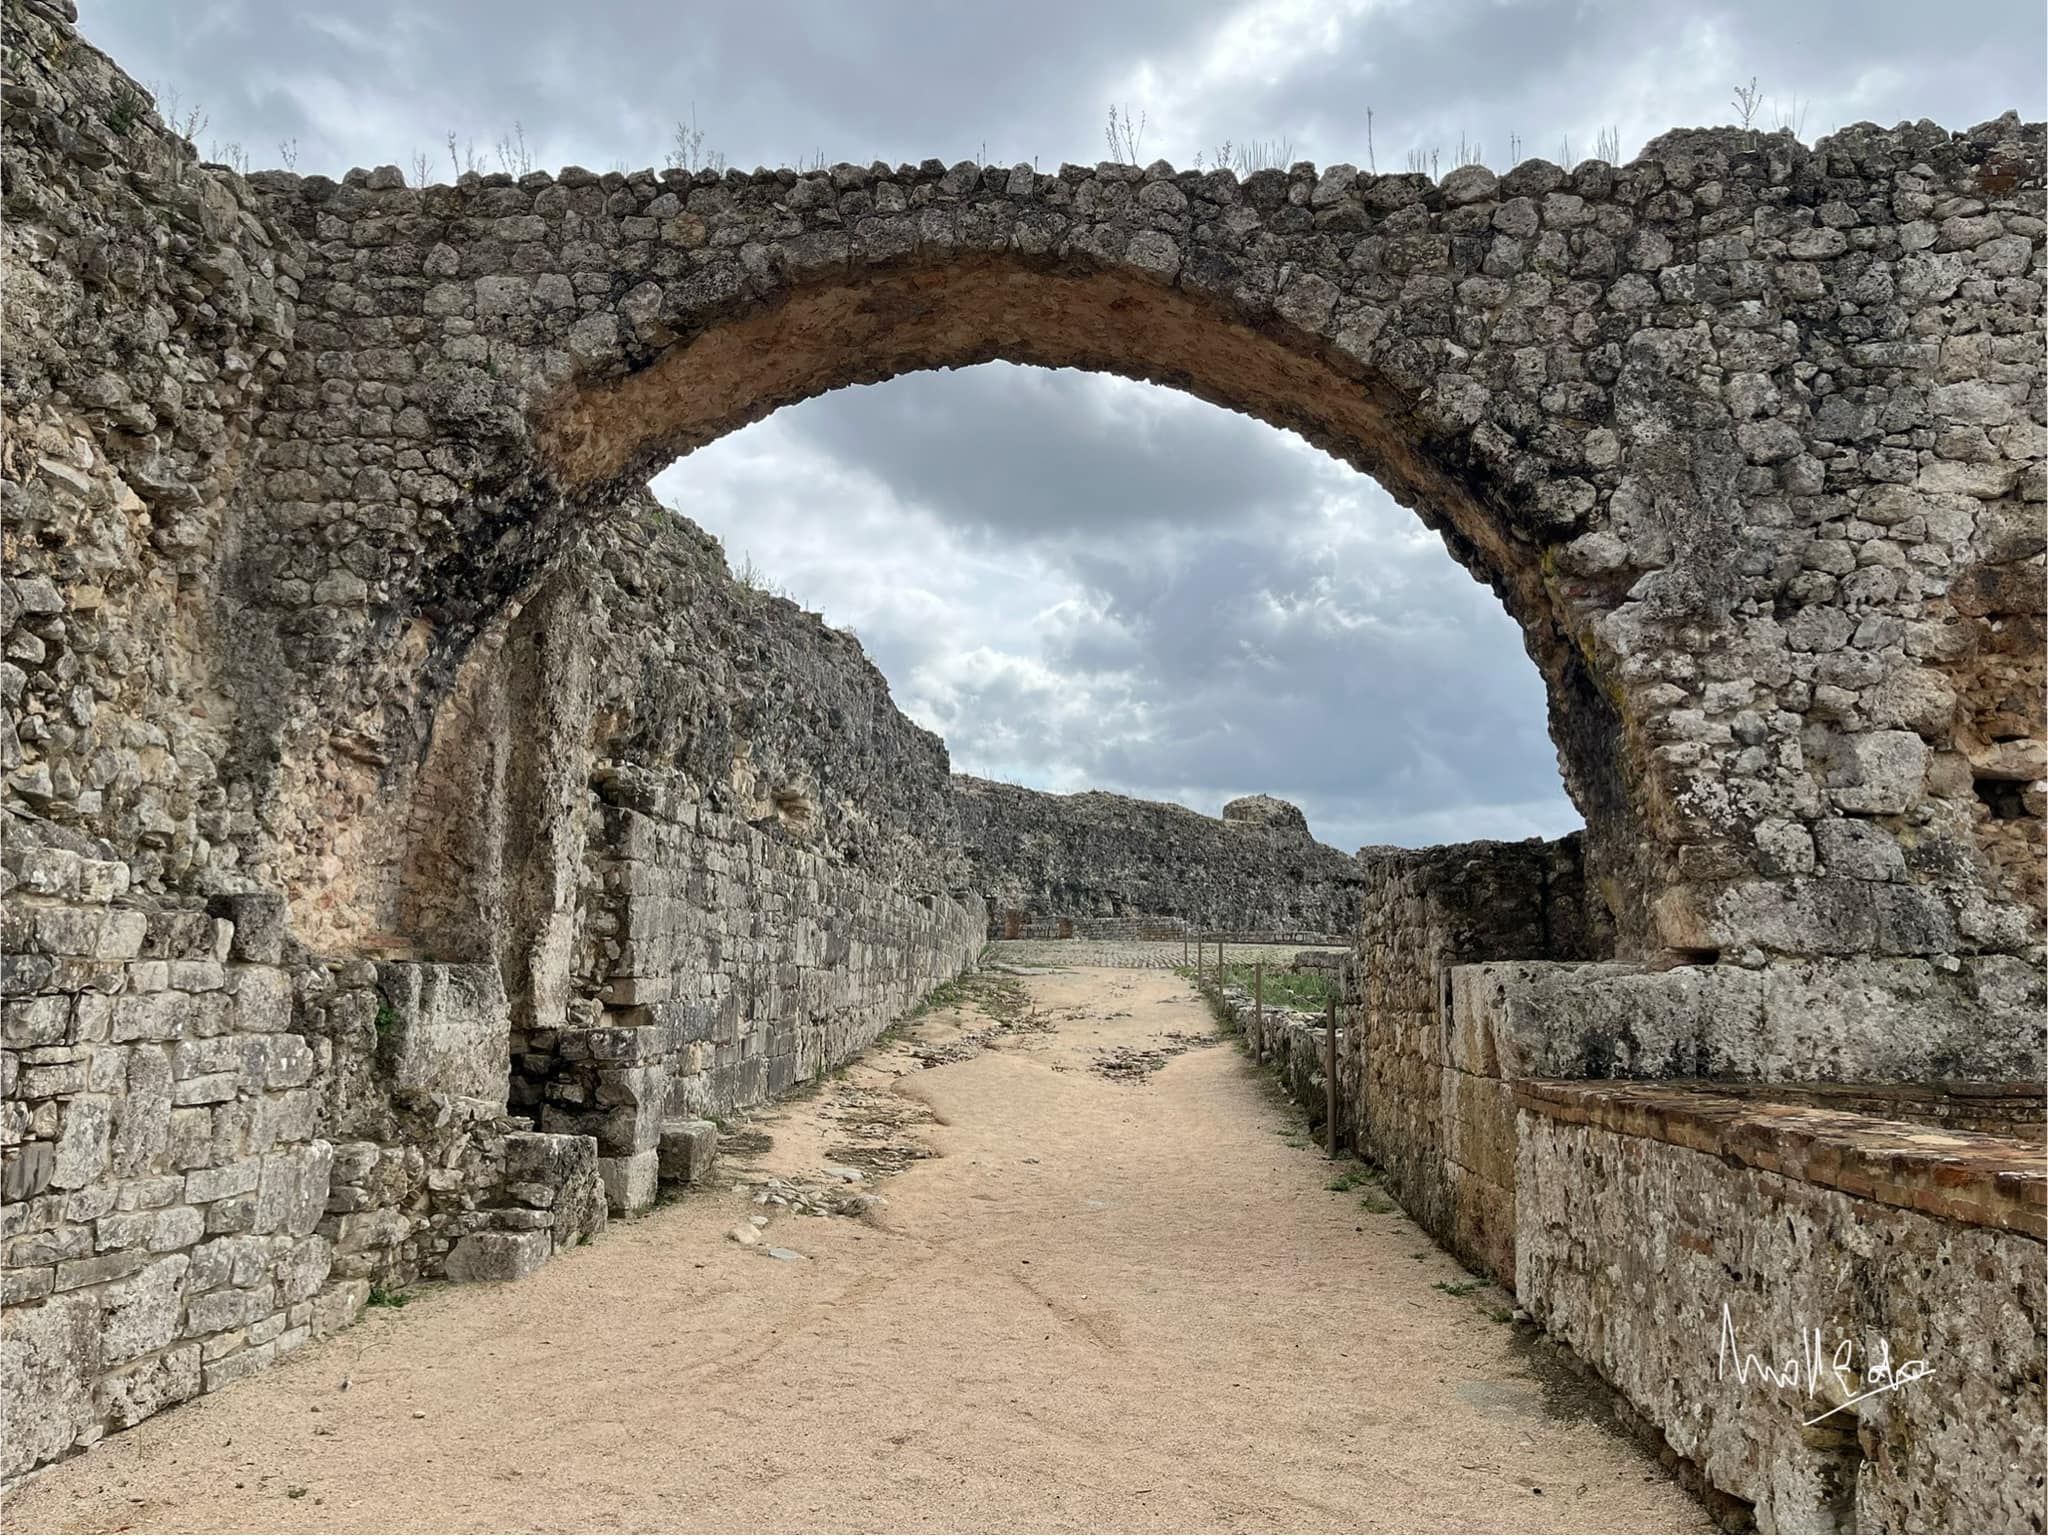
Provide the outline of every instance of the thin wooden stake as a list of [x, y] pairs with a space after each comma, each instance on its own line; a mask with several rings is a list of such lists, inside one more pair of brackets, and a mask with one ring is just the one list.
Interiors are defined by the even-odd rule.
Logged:
[[1253, 1002], [1253, 1012], [1248, 1031], [1255, 1063], [1263, 1058], [1263, 962], [1255, 960], [1253, 966], [1252, 986]]
[[1334, 997], [1328, 1001], [1326, 1009], [1326, 1145], [1328, 1157], [1335, 1159], [1338, 1148], [1338, 1092], [1336, 1062], [1336, 1001]]

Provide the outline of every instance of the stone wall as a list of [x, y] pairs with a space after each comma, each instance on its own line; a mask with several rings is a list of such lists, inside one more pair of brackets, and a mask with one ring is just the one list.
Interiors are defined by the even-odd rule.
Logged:
[[1359, 857], [1371, 884], [1351, 967], [1355, 997], [1346, 1000], [1346, 1046], [1340, 1066], [1348, 1139], [1384, 1171], [1387, 1187], [1412, 1215], [1462, 1257], [1508, 1280], [1513, 1270], [1513, 1113], [1510, 1083], [1467, 1049], [1450, 1010], [1453, 969], [1482, 959], [1594, 960], [1612, 951], [1612, 928], [1602, 903], [1585, 878], [1581, 839], [1575, 835], [1555, 842], [1475, 843], [1423, 850], [1365, 849]]
[[593, 1147], [581, 1138], [532, 1135], [505, 1113], [509, 1021], [494, 967], [286, 963], [275, 899], [222, 902], [235, 917], [135, 903], [129, 866], [79, 852], [49, 826], [14, 819], [5, 836], [7, 993], [4, 1029], [4, 1329], [0, 1329], [7, 1478], [175, 1403], [232, 1382], [354, 1318], [374, 1280], [398, 1287], [426, 1275], [509, 1277], [601, 1228], [606, 1214]]
[[655, 1197], [662, 1132], [679, 1120], [758, 1102], [847, 1058], [981, 948], [983, 919], [946, 889], [959, 872], [943, 746], [896, 714], [859, 648], [793, 607], [732, 584], [715, 545], [673, 515], [643, 504], [566, 559], [497, 643], [480, 647], [452, 681], [435, 742], [384, 831], [395, 853], [374, 956], [319, 957], [291, 936], [280, 896], [146, 892], [103, 842], [10, 808], [7, 846], [4, 1374], [12, 1407], [8, 1476], [241, 1375], [354, 1318], [375, 1282], [395, 1289], [423, 1278], [513, 1278]]
[[[375, 274], [345, 287], [249, 185], [166, 132], [143, 91], [73, 34], [59, 6], [7, 5], [4, 366], [4, 584], [0, 584], [4, 1050], [0, 1050], [0, 1380], [8, 1477], [253, 1370], [354, 1317], [374, 1284], [515, 1277], [650, 1197], [660, 1130], [691, 1114], [751, 1102], [842, 1059], [978, 950], [983, 918], [960, 903], [959, 841], [943, 744], [901, 718], [857, 645], [797, 609], [734, 584], [715, 543], [638, 492], [534, 558], [489, 623], [465, 627], [447, 613], [392, 620], [420, 665], [403, 705], [423, 727], [403, 748], [340, 695], [299, 685], [338, 641], [316, 617], [278, 627], [251, 606], [252, 531], [291, 548], [281, 579], [343, 603], [377, 573], [350, 544], [400, 486], [456, 485], [460, 464], [417, 448], [415, 396], [399, 381], [337, 365], [332, 346], [378, 291]], [[308, 446], [336, 426], [389, 431], [393, 446], [336, 459]]]
[[922, 892], [875, 878], [775, 823], [762, 827], [696, 794], [682, 776], [615, 765], [599, 782], [604, 814], [591, 840], [583, 964], [591, 991], [572, 1003], [562, 1025], [537, 1025], [519, 1033], [517, 1096], [546, 1129], [591, 1134], [614, 1209], [639, 1210], [655, 1199], [660, 1132], [668, 1120], [718, 1116], [778, 1096], [851, 1058], [932, 989], [969, 967], [984, 943], [979, 913], [940, 890]]
[[[1484, 1002], [1503, 975], [1543, 972], [1565, 989], [1626, 967], [1495, 964], [1456, 969], [1447, 1069], [1479, 1089], [1477, 1113], [1454, 1122], [1444, 1093], [1445, 1158], [1483, 1136], [1480, 1154], [1448, 1167], [1409, 1211], [1475, 1267], [1501, 1278], [1537, 1322], [1618, 1390], [1635, 1420], [1681, 1456], [1716, 1505], [1767, 1530], [2035, 1530], [2044, 1526], [2044, 1337], [2048, 1337], [2048, 1173], [2042, 1169], [2040, 1083], [1928, 1084], [1555, 1081], [1527, 1075], [1585, 1065], [1584, 1039], [1564, 1029], [1518, 1042], [1500, 1033]], [[1219, 993], [1222, 1011], [1320, 1134], [1325, 1102], [1325, 1028], [1321, 1018], [1268, 1007], [1261, 1024], [1241, 987]], [[1340, 1131], [1395, 1120], [1343, 1066], [1362, 1010], [1350, 999], [1340, 1034]], [[1811, 1425], [1807, 1421], [1884, 1382], [1883, 1361], [1897, 1374], [1922, 1360], [1934, 1374]], [[1630, 1064], [1610, 1035], [1590, 1057], [1618, 1074]]]
[[[1534, 1084], [1520, 1094], [1517, 1296], [1543, 1326], [1588, 1361], [1717, 1489], [1751, 1503], [1760, 1530], [2040, 1530], [2047, 1521], [2043, 1338], [2048, 1334], [2048, 1218], [2038, 1146], [1695, 1092], [1578, 1084]], [[1896, 1374], [1921, 1361], [1932, 1374], [1808, 1423], [1885, 1380], [1867, 1374], [1885, 1357]], [[1819, 1371], [1778, 1387], [1746, 1365], [1751, 1354], [1778, 1372], [1818, 1353]]]
[[1609, 941], [1601, 901], [1585, 884], [1576, 837], [1555, 843], [1475, 844], [1417, 851], [1367, 850], [1360, 857], [1373, 881], [1352, 968], [1357, 997], [1346, 1002], [1346, 1055], [1340, 1066], [1348, 1138], [1386, 1171], [1388, 1187], [1423, 1224], [1464, 1259], [1510, 1282], [1515, 1256], [1514, 1083], [1532, 1077], [1724, 1079], [1735, 1082], [1904, 1084], [1953, 1079], [2022, 1094], [2048, 1077], [2048, 998], [2032, 965], [2013, 956], [1951, 957], [1946, 963], [1899, 959], [1792, 960], [1655, 969], [1601, 958]]
[[991, 937], [1059, 937], [1062, 919], [1079, 931], [1085, 920], [1175, 919], [1195, 931], [1323, 937], [1350, 933], [1355, 927], [1365, 879], [1355, 860], [1312, 839], [1299, 809], [1262, 795], [1232, 801], [1220, 820], [1174, 805], [1100, 792], [1055, 795], [958, 774], [954, 779], [964, 847], [976, 891], [986, 899]]
[[[779, 406], [844, 384], [997, 357], [1166, 380], [1303, 434], [1378, 479], [1502, 597], [1545, 680], [1565, 782], [1587, 819], [1588, 850], [1629, 957], [2025, 954], [2042, 936], [2039, 882], [2021, 851], [2040, 839], [2042, 413], [2042, 131], [2009, 117], [1957, 134], [1928, 123], [1851, 127], [1810, 148], [1783, 136], [1710, 129], [1662, 136], [1632, 165], [1462, 167], [1442, 181], [1301, 165], [1251, 176], [1120, 166], [840, 165], [810, 173], [541, 173], [413, 189], [393, 166], [330, 178], [258, 177], [270, 217], [306, 244], [310, 328], [260, 459], [270, 496], [335, 529], [351, 578], [327, 580], [293, 526], [257, 515], [244, 533], [250, 579], [305, 697], [404, 758], [429, 724], [420, 681], [515, 598], [566, 537], [656, 467]], [[316, 780], [329, 749], [301, 723], [280, 730], [286, 776]], [[430, 643], [380, 617], [392, 612], [431, 620]]]

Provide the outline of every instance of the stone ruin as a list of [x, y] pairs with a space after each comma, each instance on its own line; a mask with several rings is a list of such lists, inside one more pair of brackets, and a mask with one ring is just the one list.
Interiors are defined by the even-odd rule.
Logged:
[[1246, 796], [1227, 803], [1220, 821], [1177, 805], [1100, 792], [1056, 795], [957, 774], [954, 789], [973, 888], [987, 899], [990, 938], [1173, 938], [1195, 934], [1301, 941], [1342, 940], [1356, 929], [1367, 880], [1356, 860], [1313, 839], [1299, 808], [1266, 795]]
[[[391, 166], [332, 179], [200, 165], [133, 81], [76, 34], [70, 0], [5, 0], [0, 633], [5, 894], [3, 1476], [15, 1477], [344, 1326], [376, 1281], [516, 1271], [688, 1174], [694, 1121], [817, 1075], [974, 957], [988, 928], [942, 743], [904, 721], [852, 640], [731, 582], [712, 543], [647, 497], [650, 472], [777, 407], [841, 385], [998, 358], [1164, 382], [1303, 434], [1408, 504], [1522, 626], [1584, 833], [1568, 847], [1367, 854], [1340, 1067], [1350, 1128], [1446, 1242], [1491, 1268], [1717, 1492], [1771, 1525], [2040, 1526], [2044, 1177], [2012, 1105], [2043, 1085], [2043, 130], [2009, 116], [1971, 130], [1856, 125], [1817, 144], [1730, 129], [1669, 133], [1632, 162], [1377, 176], [1355, 171], [847, 164], [820, 171], [531, 174], [415, 189]], [[1777, 1337], [1798, 1300], [1938, 1371], [1808, 1434], [1786, 1403], [1708, 1377], [1696, 1313], [1725, 1301]]]

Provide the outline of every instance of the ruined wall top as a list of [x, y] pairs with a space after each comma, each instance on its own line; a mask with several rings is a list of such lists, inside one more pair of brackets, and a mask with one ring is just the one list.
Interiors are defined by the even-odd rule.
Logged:
[[989, 903], [992, 932], [1000, 932], [1007, 912], [1036, 918], [1177, 918], [1203, 929], [1237, 932], [1347, 934], [1355, 927], [1365, 883], [1364, 871], [1346, 854], [1313, 840], [1298, 808], [1260, 794], [1231, 802], [1242, 814], [1216, 819], [1179, 805], [1096, 791], [1058, 795], [966, 775], [953, 779], [971, 885]]

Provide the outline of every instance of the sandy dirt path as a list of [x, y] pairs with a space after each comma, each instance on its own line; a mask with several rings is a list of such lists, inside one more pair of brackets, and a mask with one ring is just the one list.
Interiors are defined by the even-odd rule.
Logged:
[[[1705, 1515], [1640, 1449], [1588, 1412], [1589, 1397], [1535, 1368], [1490, 1290], [1452, 1295], [1465, 1273], [1369, 1188], [1342, 1190], [1282, 1099], [1214, 1029], [1188, 984], [1170, 971], [1090, 969], [976, 983], [983, 1004], [927, 1013], [814, 1095], [756, 1118], [713, 1186], [628, 1222], [512, 1286], [433, 1287], [237, 1387], [166, 1413], [28, 1482], [4, 1511], [12, 1530], [1703, 1530]], [[836, 1187], [819, 1169], [854, 1163], [888, 1204], [856, 1220], [755, 1204], [756, 1188]], [[761, 1243], [744, 1247], [726, 1234], [765, 1213]]]

